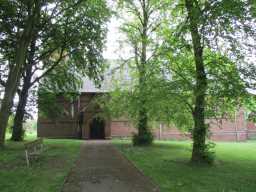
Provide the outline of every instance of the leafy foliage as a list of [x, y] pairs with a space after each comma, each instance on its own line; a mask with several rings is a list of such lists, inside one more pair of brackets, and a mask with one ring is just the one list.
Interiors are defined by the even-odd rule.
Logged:
[[67, 101], [71, 102], [76, 99], [79, 93], [79, 91], [82, 85], [82, 78], [78, 73], [77, 75], [76, 70], [71, 70], [70, 67], [69, 62], [71, 61], [65, 61], [67, 62], [63, 62], [59, 65], [47, 75], [39, 86], [39, 90], [38, 94], [39, 100], [39, 106], [40, 112], [42, 116], [52, 118], [50, 119], [55, 119], [63, 115], [64, 108], [57, 101], [60, 96], [64, 97]]
[[143, 146], [143, 145], [147, 146], [152, 144], [154, 138], [153, 137], [153, 136], [151, 132], [146, 132], [146, 133], [142, 135], [136, 134], [134, 134], [132, 139], [133, 145], [138, 146]]
[[[9, 110], [16, 90], [19, 84], [23, 92], [21, 97], [27, 97], [30, 88], [34, 86], [44, 77], [49, 75], [56, 85], [65, 89], [64, 77], [64, 73], [71, 78], [69, 73], [70, 67], [77, 80], [82, 76], [87, 76], [98, 84], [102, 79], [101, 75], [104, 69], [102, 53], [105, 40], [106, 30], [106, 26], [110, 13], [105, 0], [96, 1], [90, 0], [89, 1], [81, 0], [69, 1], [71, 0], [27, 1], [17, 1], [1, 0], [0, 11], [0, 22], [1, 26], [0, 33], [0, 44], [1, 66], [1, 85], [10, 90], [13, 98], [9, 97], [8, 105], [3, 110]], [[22, 50], [24, 59], [21, 59], [19, 65], [16, 63], [17, 54], [17, 50]], [[59, 65], [61, 66], [54, 73], [62, 73], [62, 80], [59, 75], [54, 80], [52, 71]], [[73, 87], [77, 88], [81, 84], [77, 81], [66, 79], [73, 83]], [[16, 82], [9, 83], [12, 87], [7, 85], [8, 79], [14, 78]], [[10, 73], [12, 66], [17, 71], [14, 73]], [[24, 109], [17, 111], [19, 115], [23, 113]], [[20, 101], [27, 102], [26, 98], [20, 98]], [[17, 45], [24, 45], [23, 49], [17, 47]], [[42, 82], [48, 83], [47, 78]], [[8, 115], [8, 111], [2, 112]], [[22, 123], [20, 117], [19, 124], [23, 124]], [[4, 128], [0, 128], [0, 131], [4, 131]], [[35, 96], [30, 94], [30, 98]], [[24, 76], [21, 80], [21, 74]], [[8, 76], [5, 71], [9, 72]], [[53, 88], [53, 84], [49, 85]]]
[[[161, 121], [167, 124], [172, 124], [184, 131], [189, 131], [193, 133], [195, 144], [201, 139], [202, 144], [201, 148], [202, 160], [211, 162], [213, 158], [212, 147], [205, 140], [208, 134], [208, 126], [205, 119], [215, 119], [232, 118], [234, 112], [240, 108], [248, 97], [247, 84], [241, 75], [241, 66], [245, 61], [244, 54], [254, 46], [241, 39], [255, 39], [255, 22], [250, 11], [249, 1], [230, 1], [226, 0], [216, 1], [200, 1], [196, 0], [190, 1], [181, 0], [169, 2], [170, 7], [163, 1], [121, 1], [121, 5], [126, 9], [131, 16], [121, 29], [127, 37], [127, 41], [131, 46], [135, 56], [127, 62], [129, 76], [133, 79], [128, 86], [124, 86], [121, 79], [117, 84], [117, 88], [111, 95], [109, 106], [115, 115], [124, 115], [138, 123], [139, 112], [142, 107], [141, 99], [147, 115], [148, 122]], [[150, 30], [143, 39], [143, 19], [141, 15], [143, 11], [139, 6], [147, 3], [159, 21], [157, 27]], [[144, 42], [148, 55], [145, 64], [141, 63], [141, 55]], [[153, 22], [149, 17], [148, 22]], [[140, 87], [141, 78], [143, 82]]]

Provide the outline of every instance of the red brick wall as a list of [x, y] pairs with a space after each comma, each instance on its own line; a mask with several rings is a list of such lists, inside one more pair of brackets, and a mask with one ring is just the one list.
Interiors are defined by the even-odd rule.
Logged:
[[60, 116], [55, 119], [49, 118], [44, 117], [40, 112], [40, 105], [39, 108], [39, 115], [37, 125], [37, 134], [39, 137], [56, 138], [76, 138], [78, 134], [77, 125], [77, 118], [76, 120], [77, 112], [76, 114], [77, 108], [77, 102], [74, 102], [74, 116], [72, 116], [71, 111], [71, 109], [72, 103], [66, 100], [64, 97], [60, 96], [61, 97], [58, 97], [56, 101], [59, 105], [63, 106], [65, 112]]
[[[75, 101], [75, 117], [64, 117], [55, 121], [43, 118], [39, 116], [38, 123], [38, 136], [42, 137], [61, 138], [73, 138], [78, 136], [78, 121], [77, 117], [79, 113], [78, 112], [85, 108], [84, 121], [82, 131], [82, 137], [89, 140], [90, 130], [90, 121], [94, 118], [96, 113], [102, 111], [91, 102], [95, 95], [95, 93], [83, 93], [80, 97], [80, 101]], [[244, 114], [241, 109], [237, 114], [237, 116], [235, 120], [222, 119], [222, 121], [210, 120], [206, 121], [210, 124], [211, 140], [230, 141], [243, 141], [249, 138], [256, 138], [256, 125], [250, 122], [248, 124], [244, 119]], [[128, 122], [125, 118], [113, 119], [108, 118], [104, 117], [105, 125], [105, 134], [106, 138], [117, 137], [131, 137], [133, 133], [136, 133], [137, 131], [132, 124]], [[188, 139], [192, 136], [188, 133], [184, 133], [180, 131], [174, 127], [170, 128], [163, 126], [161, 130], [159, 128], [153, 129], [153, 133], [156, 139], [170, 139], [181, 140]], [[67, 111], [70, 109], [70, 104], [65, 99], [60, 97], [57, 102], [64, 106]]]
[[229, 141], [243, 141], [247, 140], [247, 124], [245, 119], [244, 112], [241, 110], [234, 115], [237, 116], [233, 119], [221, 119], [221, 121], [211, 120], [208, 121], [210, 126], [209, 127], [211, 133], [210, 137], [212, 140]]
[[76, 122], [72, 120], [65, 120], [67, 121], [61, 120], [56, 121], [44, 120], [39, 120], [38, 123], [37, 134], [39, 137], [56, 138], [76, 138], [77, 136], [77, 131]]
[[123, 120], [124, 121], [112, 120], [111, 123], [111, 137], [131, 137], [133, 133], [136, 133], [137, 131], [132, 125], [132, 124], [127, 121]]
[[[90, 133], [90, 124], [92, 120], [96, 115], [97, 113], [102, 111], [92, 102], [91, 102], [95, 95], [94, 93], [90, 93], [86, 94], [81, 94], [80, 99], [74, 102], [74, 117], [72, 117], [68, 114], [58, 118], [59, 119], [52, 120], [49, 118], [45, 118], [40, 115], [40, 106], [39, 106], [38, 129], [38, 137], [57, 138], [78, 138], [79, 134], [78, 116], [80, 111], [84, 109], [84, 120], [82, 128], [82, 138], [89, 139]], [[64, 107], [65, 111], [69, 112], [71, 108], [71, 103], [66, 100], [62, 97], [59, 97], [56, 102], [57, 102]], [[104, 118], [105, 124], [105, 139], [111, 138], [110, 118]]]
[[[243, 111], [239, 111], [236, 115], [236, 118], [233, 120], [222, 119], [221, 121], [212, 120], [208, 120], [207, 123], [209, 123], [210, 134], [210, 138], [211, 140], [220, 141], [243, 141], [247, 140], [248, 136], [247, 124], [246, 124]], [[153, 133], [155, 138], [158, 139], [169, 139], [182, 140], [191, 138], [191, 137], [190, 133], [184, 133], [180, 131], [174, 127], [170, 128], [165, 126], [163, 126], [161, 130], [158, 128], [153, 129]], [[127, 137], [132, 136], [132, 133], [137, 131], [136, 130], [132, 125], [128, 123], [129, 122], [124, 120], [120, 121], [116, 120], [111, 122], [111, 136], [114, 137]], [[251, 135], [252, 135], [256, 136], [256, 132], [255, 125], [254, 127], [251, 131]]]
[[247, 123], [248, 131], [248, 138], [251, 139], [255, 139], [256, 137], [256, 127], [255, 123], [251, 122], [249, 122]]

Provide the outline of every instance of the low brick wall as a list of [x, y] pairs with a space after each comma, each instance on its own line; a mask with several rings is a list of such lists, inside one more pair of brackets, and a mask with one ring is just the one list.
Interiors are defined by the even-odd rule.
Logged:
[[114, 137], [119, 137], [117, 138], [124, 137], [130, 137], [135, 133], [137, 132], [137, 128], [136, 130], [128, 121], [112, 121], [110, 127], [111, 125], [111, 135], [112, 139]]
[[220, 141], [246, 141], [248, 139], [247, 132], [246, 130], [242, 131], [222, 131], [216, 132], [216, 131], [211, 133], [211, 137], [210, 135], [211, 140]]
[[54, 138], [76, 138], [77, 136], [77, 125], [75, 120], [61, 120], [57, 121], [41, 120], [42, 121], [38, 121], [38, 126], [37, 133], [39, 137]]
[[[210, 135], [210, 139], [214, 141], [246, 141], [248, 138], [248, 131], [245, 129], [235, 130], [228, 127], [224, 128], [218, 128], [212, 129]], [[177, 140], [186, 140], [191, 139], [191, 134], [187, 132], [182, 132], [175, 128], [169, 128], [165, 127], [161, 129], [160, 128], [154, 129], [152, 131], [155, 138], [155, 139], [166, 140], [170, 139]], [[137, 131], [136, 129], [132, 127], [129, 123], [120, 121], [121, 122], [112, 122], [111, 125], [111, 136], [114, 137], [122, 138], [131, 137], [133, 133], [136, 133]], [[251, 137], [255, 136], [256, 139], [256, 130], [249, 133]]]
[[256, 130], [248, 130], [248, 139], [256, 139]]
[[248, 132], [247, 130], [248, 138], [249, 139], [256, 139], [256, 127], [254, 123], [252, 122], [248, 122], [247, 124]]
[[[77, 122], [74, 120], [68, 120], [54, 121], [42, 120], [38, 122], [38, 137], [57, 138], [77, 138]], [[250, 125], [250, 128], [246, 129], [233, 130], [229, 127], [219, 128], [215, 128], [211, 130], [211, 134], [210, 136], [211, 140], [218, 141], [244, 141], [248, 139], [256, 139], [256, 130], [254, 126]], [[133, 134], [137, 132], [137, 129], [132, 126], [132, 124], [127, 121], [120, 121], [116, 120], [110, 122], [110, 132], [111, 136], [106, 138], [116, 138], [114, 137], [123, 138], [130, 138]], [[162, 129], [158, 128], [153, 130], [154, 137], [157, 139], [168, 140], [166, 139], [181, 140], [186, 140], [191, 138], [191, 135], [188, 133], [184, 133], [175, 128], [171, 128], [163, 127]]]
[[155, 139], [164, 140], [172, 139], [175, 140], [185, 140], [190, 139], [190, 134], [186, 133], [184, 133], [178, 130], [179, 129], [171, 128], [161, 128], [163, 129], [158, 128], [157, 129], [153, 129], [153, 132]]

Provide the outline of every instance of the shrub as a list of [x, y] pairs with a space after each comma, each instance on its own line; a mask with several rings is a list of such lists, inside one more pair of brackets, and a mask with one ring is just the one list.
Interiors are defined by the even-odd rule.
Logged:
[[144, 146], [151, 145], [153, 143], [153, 139], [154, 139], [152, 134], [149, 130], [147, 133], [146, 131], [143, 135], [135, 134], [133, 135], [133, 139], [132, 139], [134, 147], [135, 146]]
[[204, 155], [203, 157], [204, 161], [202, 162], [204, 162], [211, 165], [212, 163], [213, 165], [216, 155], [214, 149], [216, 145], [216, 144], [212, 142], [208, 142], [205, 147], [204, 151]]

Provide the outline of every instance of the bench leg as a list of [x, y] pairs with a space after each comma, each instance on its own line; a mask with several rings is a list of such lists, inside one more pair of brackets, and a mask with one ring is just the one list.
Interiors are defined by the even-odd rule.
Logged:
[[29, 167], [29, 159], [28, 152], [26, 150], [25, 153], [26, 157], [27, 167]]

